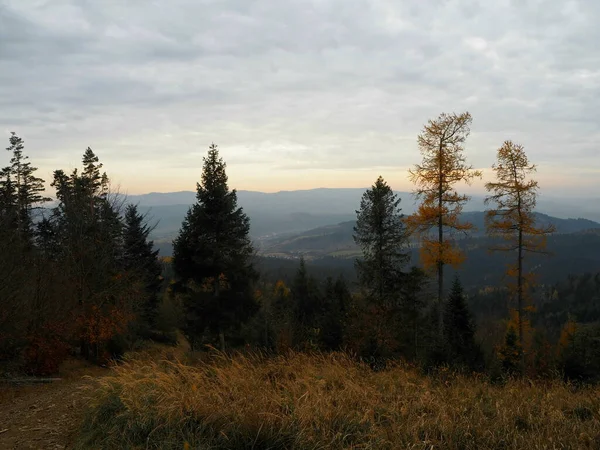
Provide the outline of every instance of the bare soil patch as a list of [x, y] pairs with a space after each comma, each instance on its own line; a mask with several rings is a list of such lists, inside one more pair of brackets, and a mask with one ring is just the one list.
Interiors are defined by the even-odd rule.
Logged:
[[70, 449], [86, 409], [87, 395], [83, 388], [92, 381], [85, 376], [98, 377], [107, 374], [109, 370], [75, 360], [69, 360], [60, 368], [59, 380], [48, 383], [16, 384], [0, 382], [0, 449]]

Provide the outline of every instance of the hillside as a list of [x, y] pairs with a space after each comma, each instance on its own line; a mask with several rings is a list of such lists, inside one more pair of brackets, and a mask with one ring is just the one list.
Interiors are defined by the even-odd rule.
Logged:
[[[257, 240], [307, 231], [312, 229], [342, 222], [354, 220], [365, 188], [329, 189], [321, 188], [308, 190], [286, 191], [271, 193], [241, 190], [237, 192], [238, 202], [251, 219], [251, 235]], [[189, 191], [166, 193], [154, 193], [127, 196], [126, 201], [140, 205], [140, 211], [147, 213], [156, 225], [153, 236], [164, 256], [171, 253], [170, 243], [179, 229], [189, 207], [195, 200], [195, 192]], [[583, 217], [600, 221], [600, 212], [595, 205], [600, 204], [599, 199], [561, 199], [542, 196], [538, 203], [538, 211], [556, 218]], [[396, 192], [402, 200], [401, 206], [405, 214], [411, 214], [415, 208], [415, 199], [410, 192]], [[465, 213], [484, 210], [483, 196], [474, 195], [465, 208]]]
[[[260, 241], [261, 253], [270, 256], [288, 256], [297, 255], [301, 253], [313, 257], [317, 257], [326, 255], [339, 256], [355, 256], [358, 250], [353, 240], [353, 228], [356, 221], [348, 221], [336, 224], [320, 227], [300, 233], [274, 237], [270, 239], [264, 239]], [[546, 225], [551, 224], [555, 226], [558, 234], [567, 234], [584, 232], [587, 230], [600, 229], [600, 223], [585, 219], [563, 219], [549, 216], [545, 214], [536, 213], [536, 220], [539, 224]], [[475, 231], [470, 235], [477, 238], [485, 236], [484, 212], [466, 212], [462, 214], [464, 220], [469, 221], [475, 225]]]
[[[352, 242], [352, 230], [353, 222], [345, 222], [335, 226], [323, 227], [287, 238], [273, 240], [270, 247], [263, 248], [262, 257], [258, 258], [258, 267], [272, 279], [280, 278], [290, 282], [298, 267], [298, 259], [301, 254], [309, 261], [309, 270], [319, 279], [337, 272], [343, 273], [347, 280], [355, 280], [354, 263], [355, 258], [360, 257], [360, 252]], [[600, 228], [559, 234], [549, 237], [547, 249], [550, 255], [530, 255], [526, 260], [526, 270], [532, 270], [540, 283], [552, 285], [568, 276], [600, 271]], [[468, 289], [477, 289], [487, 286], [502, 286], [505, 282], [505, 270], [513, 255], [502, 253], [491, 254], [488, 250], [492, 242], [486, 236], [477, 236], [459, 241], [467, 257], [458, 270], [448, 267], [446, 281], [449, 286], [455, 273], [460, 275], [461, 280]], [[564, 229], [576, 230], [578, 225], [588, 225], [588, 222], [572, 221], [564, 221]], [[419, 265], [418, 247], [411, 250], [411, 264]]]

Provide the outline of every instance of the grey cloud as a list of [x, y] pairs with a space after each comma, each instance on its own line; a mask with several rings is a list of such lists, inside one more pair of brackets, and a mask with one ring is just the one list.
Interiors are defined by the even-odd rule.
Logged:
[[474, 117], [473, 134], [467, 147], [475, 165], [490, 166], [494, 150], [505, 139], [520, 139], [532, 152], [531, 158], [549, 162], [574, 159], [600, 165], [600, 158], [594, 151], [598, 130], [595, 119], [600, 102], [600, 53], [595, 47], [600, 40], [600, 4], [591, 0], [534, 0], [522, 1], [444, 0], [428, 1], [348, 0], [267, 2], [255, 0], [186, 0], [150, 2], [142, 1], [49, 0], [37, 8], [33, 2], [7, 1], [0, 8], [0, 127], [21, 128], [31, 147], [32, 159], [41, 148], [76, 162], [85, 146], [99, 147], [109, 158], [131, 160], [143, 156], [160, 167], [184, 167], [196, 161], [212, 140], [231, 150], [230, 164], [266, 165], [264, 170], [324, 168], [339, 169], [413, 165], [419, 158], [414, 139], [426, 121], [443, 111], [471, 111]]

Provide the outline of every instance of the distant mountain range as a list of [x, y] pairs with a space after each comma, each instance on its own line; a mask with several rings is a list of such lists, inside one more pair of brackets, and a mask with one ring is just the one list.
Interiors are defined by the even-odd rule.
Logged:
[[[361, 197], [367, 188], [321, 188], [308, 190], [284, 191], [273, 193], [267, 193], [241, 190], [237, 191], [238, 203], [250, 217], [252, 236], [262, 248], [266, 240], [293, 235], [322, 227], [354, 221]], [[151, 221], [157, 224], [153, 236], [163, 255], [171, 254], [171, 241], [176, 235], [190, 205], [195, 202], [195, 192], [189, 191], [164, 193], [154, 193], [127, 196], [127, 202], [138, 204], [141, 211], [147, 213]], [[538, 204], [538, 211], [558, 219], [579, 218], [584, 217], [589, 220], [600, 221], [600, 198], [563, 199], [540, 196]], [[413, 195], [407, 192], [396, 192], [402, 200], [401, 206], [405, 215], [415, 211], [415, 201]], [[485, 209], [483, 196], [474, 195], [465, 208], [465, 213], [481, 211]], [[595, 224], [575, 220], [568, 223], [578, 222], [581, 228]], [[483, 217], [476, 214], [470, 219], [478, 225], [477, 221], [483, 221]]]
[[[360, 252], [353, 239], [353, 231], [356, 221], [348, 221], [332, 225], [325, 226], [298, 233], [261, 240], [261, 253], [267, 256], [284, 257], [293, 257], [300, 254], [310, 258], [327, 256], [344, 257], [356, 257]], [[596, 234], [600, 234], [600, 223], [586, 219], [561, 219], [536, 212], [536, 222], [541, 225], [553, 224], [556, 228], [556, 234], [586, 233], [590, 230], [596, 230]], [[485, 236], [484, 212], [465, 212], [461, 218], [474, 224], [475, 230], [469, 234], [473, 239]]]

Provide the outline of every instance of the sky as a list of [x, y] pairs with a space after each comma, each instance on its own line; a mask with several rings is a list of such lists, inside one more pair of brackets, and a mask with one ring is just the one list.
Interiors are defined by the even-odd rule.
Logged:
[[[411, 190], [406, 171], [421, 160], [416, 139], [424, 124], [442, 113], [470, 111], [474, 121], [464, 149], [469, 163], [484, 170], [485, 178], [467, 190], [482, 193], [498, 148], [507, 138], [523, 145], [531, 161], [537, 165], [541, 190], [555, 196], [596, 196], [600, 185], [600, 28], [600, 2], [596, 0], [159, 0], [0, 0], [0, 134], [16, 131], [25, 141], [26, 152], [48, 182], [54, 170], [79, 168], [82, 152], [89, 146], [97, 153], [114, 185], [128, 194], [193, 190], [201, 175], [202, 159], [211, 143], [217, 144], [226, 163], [231, 187], [269, 192], [320, 187], [367, 187], [381, 174], [395, 190]], [[8, 152], [2, 152], [0, 164], [8, 162]]]

